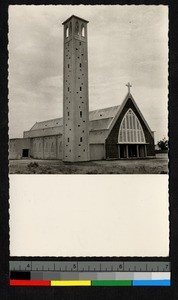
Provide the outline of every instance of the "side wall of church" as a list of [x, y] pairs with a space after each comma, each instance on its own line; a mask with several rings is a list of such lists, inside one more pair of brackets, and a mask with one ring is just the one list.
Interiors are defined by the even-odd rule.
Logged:
[[144, 132], [147, 145], [146, 144], [147, 152], [147, 156], [155, 156], [154, 139], [145, 124], [137, 110], [131, 99], [128, 99], [128, 100], [120, 115], [119, 116], [106, 140], [106, 158], [118, 158], [118, 134], [122, 119], [129, 108], [131, 108], [139, 120], [143, 129]]
[[21, 159], [23, 156], [23, 149], [28, 149], [29, 151], [29, 157], [30, 155], [30, 139], [26, 138], [26, 139], [21, 138], [21, 139], [19, 138], [17, 139], [11, 139], [9, 142], [9, 159]]
[[32, 156], [33, 158], [44, 159], [62, 159], [62, 135], [58, 135], [56, 136], [52, 136], [33, 138], [32, 141]]
[[90, 144], [90, 160], [101, 160], [105, 159], [105, 144]]

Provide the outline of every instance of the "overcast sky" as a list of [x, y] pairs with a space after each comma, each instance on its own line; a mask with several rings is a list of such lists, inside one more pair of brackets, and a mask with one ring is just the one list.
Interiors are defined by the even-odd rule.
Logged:
[[112, 106], [121, 104], [127, 93], [126, 83], [130, 81], [132, 85], [131, 92], [135, 100], [152, 130], [156, 131], [155, 136], [156, 141], [167, 135], [168, 76], [168, 6], [141, 5], [137, 6], [87, 6], [49, 5], [45, 6], [21, 5], [10, 6], [9, 14], [9, 138], [22, 137], [23, 131], [30, 129], [36, 121], [41, 121], [61, 117], [63, 103], [63, 27], [62, 22], [74, 14], [89, 21], [88, 28], [88, 35], [89, 83], [89, 104], [90, 110]]

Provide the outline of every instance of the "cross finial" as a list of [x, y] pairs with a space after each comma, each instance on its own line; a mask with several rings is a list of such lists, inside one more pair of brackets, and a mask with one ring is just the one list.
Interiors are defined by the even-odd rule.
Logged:
[[130, 89], [132, 86], [129, 82], [125, 85], [128, 87], [128, 93], [130, 93]]

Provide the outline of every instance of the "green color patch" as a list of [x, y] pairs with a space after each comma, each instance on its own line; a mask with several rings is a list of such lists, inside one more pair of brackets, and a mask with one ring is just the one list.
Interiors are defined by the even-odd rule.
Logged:
[[94, 286], [132, 286], [132, 281], [130, 280], [97, 280], [95, 281], [96, 280], [92, 281], [91, 285]]

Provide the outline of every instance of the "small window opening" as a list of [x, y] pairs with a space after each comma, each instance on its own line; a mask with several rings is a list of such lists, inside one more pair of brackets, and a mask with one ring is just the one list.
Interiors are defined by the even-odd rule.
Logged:
[[80, 137], [80, 141], [81, 143], [83, 139], [81, 138], [83, 137]]
[[78, 36], [79, 34], [79, 24], [77, 20], [75, 28], [75, 32]]
[[68, 141], [69, 143], [69, 138], [67, 139]]
[[80, 111], [80, 116], [82, 119], [82, 111]]
[[82, 91], [82, 87], [80, 87], [80, 91]]
[[80, 62], [80, 67], [81, 69], [82, 65]]
[[72, 25], [70, 21], [69, 30], [69, 35], [71, 35], [72, 31]]

